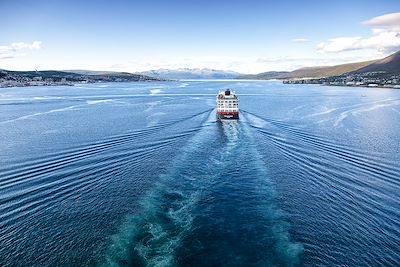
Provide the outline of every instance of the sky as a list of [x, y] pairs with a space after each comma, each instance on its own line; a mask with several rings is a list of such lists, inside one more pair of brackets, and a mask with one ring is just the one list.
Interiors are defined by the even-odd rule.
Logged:
[[0, 69], [17, 70], [63, 70], [82, 69], [136, 72], [164, 68], [172, 69], [183, 68], [206, 68], [237, 71], [243, 73], [290, 70], [308, 66], [332, 65], [381, 58], [400, 49], [400, 0], [348, 0], [344, 1], [284, 0], [277, 1], [261, 0], [213, 0], [164, 0], [132, 1], [114, 0], [0, 0]]

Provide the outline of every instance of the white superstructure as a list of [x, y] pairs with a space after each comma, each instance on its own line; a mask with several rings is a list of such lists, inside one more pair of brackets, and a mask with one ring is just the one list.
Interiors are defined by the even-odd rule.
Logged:
[[238, 119], [239, 117], [239, 101], [234, 91], [229, 90], [231, 89], [225, 89], [227, 90], [220, 91], [217, 96], [216, 100], [217, 106], [217, 118], [220, 119]]

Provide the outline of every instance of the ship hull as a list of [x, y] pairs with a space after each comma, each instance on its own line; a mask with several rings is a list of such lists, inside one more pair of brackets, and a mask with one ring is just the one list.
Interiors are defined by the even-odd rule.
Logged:
[[217, 119], [230, 119], [235, 120], [239, 119], [239, 112], [217, 112]]

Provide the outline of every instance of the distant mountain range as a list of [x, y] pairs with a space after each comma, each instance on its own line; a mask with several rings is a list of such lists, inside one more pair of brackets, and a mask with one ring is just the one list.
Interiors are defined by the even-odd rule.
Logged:
[[149, 81], [159, 81], [160, 79], [138, 74], [119, 72], [102, 72], [82, 71], [78, 71], [79, 73], [68, 71], [55, 71], [51, 70], [47, 71], [18, 71], [0, 70], [0, 88], [7, 87], [41, 86], [48, 86], [67, 85], [71, 86], [77, 83], [113, 82], [126, 82]]
[[283, 77], [285, 77], [291, 72], [285, 71], [268, 71], [270, 72], [265, 72], [257, 74], [246, 74], [237, 76], [236, 79], [243, 79], [258, 80], [262, 80], [279, 79]]
[[103, 71], [77, 70], [53, 71], [55, 70], [44, 71], [18, 71], [0, 70], [0, 81], [6, 82], [11, 81], [22, 83], [28, 81], [41, 77], [41, 79], [57, 82], [61, 80], [72, 83], [79, 82], [109, 82], [132, 81], [146, 81], [169, 80], [194, 79], [250, 79], [259, 80], [282, 79], [293, 79], [324, 78], [351, 74], [377, 72], [384, 72], [388, 74], [400, 74], [400, 51], [382, 59], [330, 66], [305, 67], [290, 72], [284, 71], [272, 71], [256, 74], [243, 74], [233, 71], [218, 70], [206, 68], [201, 69], [197, 68], [165, 69], [152, 70], [136, 73]]
[[352, 72], [360, 73], [367, 72], [371, 72], [384, 71], [390, 73], [400, 73], [400, 51], [397, 52], [389, 56], [379, 60], [376, 60], [370, 64], [354, 71]]
[[343, 75], [349, 73], [349, 74], [371, 72], [385, 72], [389, 73], [400, 74], [400, 51], [382, 59], [362, 62], [344, 64], [332, 66], [326, 66], [308, 67], [302, 68], [289, 72], [279, 72], [275, 71], [256, 74], [248, 75], [243, 75], [236, 77], [239, 79], [256, 79], [260, 80], [279, 79], [314, 78], [330, 77]]
[[139, 72], [138, 74], [149, 76], [162, 79], [176, 80], [187, 79], [234, 79], [243, 74], [237, 72], [231, 71], [218, 70], [205, 68], [201, 69], [197, 68], [182, 68], [178, 69], [162, 69]]
[[82, 70], [78, 71], [56, 71], [52, 70], [40, 71], [18, 71], [0, 70], [0, 78], [5, 79], [9, 79], [14, 80], [23, 78], [27, 79], [31, 79], [39, 77], [42, 79], [48, 79], [59, 80], [64, 79], [71, 82], [90, 81], [94, 82], [101, 81], [105, 82], [110, 81], [110, 82], [117, 81], [152, 81], [160, 79], [139, 74], [135, 74], [124, 72], [91, 71]]

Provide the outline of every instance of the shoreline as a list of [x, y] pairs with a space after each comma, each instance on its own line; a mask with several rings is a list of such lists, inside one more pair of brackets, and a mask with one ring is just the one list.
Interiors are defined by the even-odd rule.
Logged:
[[74, 86], [87, 84], [106, 83], [117, 83], [124, 82], [122, 83], [131, 82], [158, 82], [163, 80], [139, 80], [137, 81], [98, 81], [78, 82], [49, 82], [45, 83], [41, 82], [35, 82], [14, 84], [10, 84], [7, 82], [0, 82], [0, 89], [5, 88], [12, 88], [31, 87], [44, 86], [48, 87], [55, 86]]
[[283, 82], [283, 84], [288, 85], [296, 84], [297, 85], [303, 84], [306, 85], [314, 85], [332, 87], [341, 87], [360, 88], [370, 88], [387, 89], [400, 89], [400, 85], [387, 86], [383, 85], [370, 86], [368, 85], [355, 85], [339, 84], [335, 84], [317, 83], [287, 83]]

